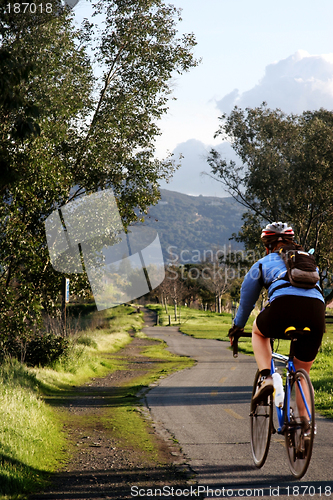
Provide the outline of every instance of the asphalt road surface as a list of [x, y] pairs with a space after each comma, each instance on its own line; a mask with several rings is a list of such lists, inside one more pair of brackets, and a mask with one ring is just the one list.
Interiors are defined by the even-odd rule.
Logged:
[[234, 359], [227, 343], [208, 339], [195, 339], [179, 332], [176, 327], [147, 327], [143, 330], [148, 336], [164, 340], [168, 345], [171, 352], [193, 358], [197, 361], [194, 367], [173, 374], [164, 379], [147, 393], [146, 400], [154, 420], [160, 422], [179, 442], [189, 465], [194, 472], [203, 498], [221, 497], [270, 498], [274, 497], [311, 499], [316, 498], [333, 498], [333, 421], [317, 416], [317, 431], [311, 463], [305, 476], [300, 480], [294, 480], [289, 470], [284, 444], [284, 437], [277, 434], [273, 435], [267, 461], [261, 469], [257, 469], [253, 463], [250, 445], [249, 408], [256, 365], [253, 357], [240, 354], [238, 358]]

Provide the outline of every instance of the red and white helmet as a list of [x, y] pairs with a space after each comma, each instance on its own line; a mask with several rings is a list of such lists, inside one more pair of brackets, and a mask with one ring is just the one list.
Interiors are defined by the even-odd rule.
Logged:
[[273, 244], [280, 240], [285, 241], [292, 241], [294, 238], [294, 232], [292, 228], [286, 223], [278, 222], [274, 222], [269, 224], [263, 229], [262, 228], [261, 239], [267, 248], [268, 247]]

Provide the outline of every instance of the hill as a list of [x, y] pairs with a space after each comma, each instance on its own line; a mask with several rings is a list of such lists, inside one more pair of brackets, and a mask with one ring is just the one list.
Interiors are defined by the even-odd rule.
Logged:
[[224, 198], [200, 196], [191, 196], [167, 190], [161, 190], [161, 199], [157, 205], [150, 208], [145, 220], [145, 225], [155, 228], [158, 232], [166, 263], [173, 262], [178, 258], [179, 263], [198, 262], [218, 250], [228, 249], [230, 245], [234, 249], [242, 247], [231, 239], [233, 233], [237, 233], [242, 225], [241, 216], [245, 209], [231, 197]]

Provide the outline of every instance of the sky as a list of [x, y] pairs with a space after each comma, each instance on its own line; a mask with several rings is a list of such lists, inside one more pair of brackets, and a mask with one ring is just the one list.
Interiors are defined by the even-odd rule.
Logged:
[[[182, 10], [182, 22], [178, 25], [179, 33], [194, 32], [196, 39], [195, 56], [202, 59], [199, 66], [180, 76], [176, 76], [172, 82], [174, 101], [170, 101], [169, 112], [160, 122], [161, 135], [156, 142], [156, 156], [161, 159], [170, 152], [183, 155], [182, 165], [169, 184], [162, 182], [160, 187], [191, 195], [226, 196], [222, 185], [201, 172], [210, 172], [206, 159], [209, 149], [215, 147], [228, 159], [236, 159], [230, 146], [213, 137], [219, 126], [218, 117], [224, 112], [229, 113], [235, 105], [242, 108], [259, 106], [265, 100], [270, 108], [279, 108], [286, 112], [300, 113], [322, 107], [333, 111], [333, 0], [299, 0], [272, 2], [265, 0], [169, 0], [174, 5]], [[77, 20], [85, 16], [87, 10], [86, 0], [80, 0], [74, 9]]]

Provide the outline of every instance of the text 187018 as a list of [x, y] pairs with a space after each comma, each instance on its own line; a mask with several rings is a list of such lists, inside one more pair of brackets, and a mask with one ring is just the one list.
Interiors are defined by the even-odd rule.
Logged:
[[52, 3], [38, 3], [25, 2], [21, 3], [8, 3], [6, 6], [6, 12], [10, 14], [10, 13], [19, 14], [25, 14], [32, 13], [30, 14], [41, 13], [52, 13]]

